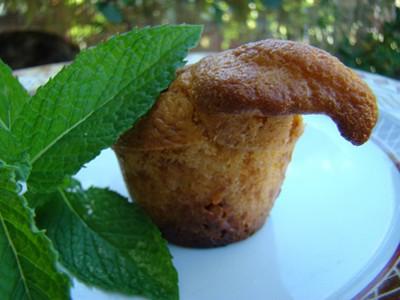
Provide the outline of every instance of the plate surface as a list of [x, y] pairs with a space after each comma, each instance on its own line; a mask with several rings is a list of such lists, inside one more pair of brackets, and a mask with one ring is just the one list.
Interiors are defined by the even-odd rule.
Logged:
[[[399, 241], [398, 229], [400, 225], [400, 175], [394, 164], [382, 150], [372, 142], [356, 148], [341, 138], [332, 122], [327, 118], [320, 116], [307, 116], [305, 133], [298, 143], [280, 195], [267, 222], [260, 231], [247, 240], [222, 248], [202, 250], [183, 248], [171, 245], [170, 247], [180, 279], [181, 299], [327, 299], [348, 299], [364, 288], [374, 278], [375, 272], [362, 272], [368, 267], [380, 271], [391, 257]], [[79, 173], [78, 177], [86, 188], [91, 185], [110, 188], [127, 195], [115, 156], [111, 150], [106, 150]], [[119, 299], [112, 295], [100, 297], [78, 284], [73, 292], [74, 299]]]
[[[400, 299], [400, 263], [399, 259], [400, 227], [400, 120], [400, 83], [380, 76], [359, 72], [369, 84], [377, 96], [380, 108], [380, 120], [371, 141], [360, 147], [354, 147], [340, 136], [333, 122], [322, 116], [305, 116], [306, 129], [296, 148], [280, 195], [267, 222], [260, 231], [247, 240], [221, 248], [204, 250], [188, 249], [170, 245], [175, 265], [179, 273], [181, 300], [210, 299], [283, 299], [375, 299], [380, 296], [394, 296], [390, 299]], [[115, 156], [111, 150], [106, 150], [77, 174], [85, 187], [91, 186], [108, 187], [127, 196], [127, 192]], [[16, 71], [20, 79], [31, 92], [51, 75], [60, 69], [59, 65]], [[73, 299], [135, 299], [88, 288], [76, 281], [72, 293]], [[190, 63], [197, 60], [202, 54], [189, 56]]]

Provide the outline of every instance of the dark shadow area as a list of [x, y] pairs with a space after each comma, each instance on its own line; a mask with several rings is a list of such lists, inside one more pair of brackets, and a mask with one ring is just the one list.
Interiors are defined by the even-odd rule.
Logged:
[[0, 33], [0, 58], [13, 69], [17, 69], [42, 65], [60, 62], [69, 61], [73, 59], [79, 51], [79, 47], [60, 36], [50, 33], [38, 31], [9, 31]]

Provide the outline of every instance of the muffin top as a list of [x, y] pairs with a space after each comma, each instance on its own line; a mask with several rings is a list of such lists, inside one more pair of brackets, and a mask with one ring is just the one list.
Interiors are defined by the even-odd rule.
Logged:
[[337, 59], [324, 51], [302, 43], [279, 40], [264, 40], [258, 42], [246, 44], [237, 48], [206, 57], [194, 64], [177, 71], [177, 77], [168, 90], [162, 93], [152, 111], [119, 139], [117, 146], [134, 148], [159, 149], [182, 146], [195, 143], [205, 136], [218, 141], [228, 130], [230, 136], [224, 141], [235, 140], [235, 134], [248, 135], [250, 140], [243, 140], [244, 144], [255, 142], [259, 137], [258, 132], [263, 132], [268, 120], [285, 116], [303, 114], [325, 114], [333, 119], [343, 137], [357, 146], [367, 141], [377, 120], [377, 106], [375, 97], [367, 85], [350, 69], [345, 66]]

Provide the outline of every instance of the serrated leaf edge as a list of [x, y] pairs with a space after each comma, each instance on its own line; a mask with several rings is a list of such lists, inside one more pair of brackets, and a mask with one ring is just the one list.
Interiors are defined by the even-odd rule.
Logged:
[[[53, 264], [54, 270], [62, 275], [66, 280], [67, 286], [69, 289], [72, 285], [69, 277], [66, 273], [62, 273], [58, 268], [57, 263], [59, 259], [59, 255], [54, 246], [52, 242], [45, 234], [43, 230], [39, 230], [35, 224], [34, 218], [35, 216], [34, 210], [29, 207], [27, 202], [25, 198], [21, 196], [17, 195], [16, 197], [27, 214], [29, 221], [29, 226], [33, 235], [37, 235], [41, 237], [46, 242], [50, 253], [53, 257], [55, 263]], [[33, 300], [33, 299], [30, 293], [30, 290], [27, 284], [25, 274], [21, 265], [19, 257], [18, 252], [11, 237], [3, 215], [0, 210], [0, 222], [4, 230], [5, 234], [10, 246], [16, 261], [18, 268], [19, 273], [23, 281], [24, 289], [29, 300]], [[10, 179], [10, 180], [15, 183], [15, 172]], [[17, 188], [12, 192], [17, 193]]]
[[[124, 253], [129, 256], [129, 253], [121, 250], [112, 243], [105, 237], [99, 233], [88, 224], [85, 220], [76, 210], [72, 205], [65, 192], [62, 188], [58, 188], [57, 191], [60, 195], [65, 204], [84, 226], [91, 232], [100, 238], [112, 248], [121, 253]], [[85, 191], [80, 190], [75, 192], [81, 193], [82, 197], [86, 197], [85, 193], [91, 189], [96, 189], [95, 187], [91, 187]], [[101, 289], [112, 292], [117, 292], [122, 293], [122, 291], [117, 290], [113, 289], [109, 289], [102, 287]], [[139, 296], [143, 296], [148, 297], [145, 295], [141, 294], [143, 295], [129, 293], [125, 292], [127, 296], [128, 295]], [[167, 245], [166, 241], [160, 236], [165, 247]], [[114, 191], [110, 189], [106, 188], [106, 190], [120, 195]], [[88, 285], [96, 288], [100, 288], [96, 285]], [[169, 256], [172, 262], [172, 255], [168, 252]], [[78, 279], [80, 277], [75, 275]], [[175, 267], [173, 265], [176, 273]], [[179, 298], [179, 293], [177, 298]], [[144, 271], [141, 268], [139, 269]]]
[[[123, 92], [128, 85], [132, 84], [133, 80], [130, 80], [127, 84], [123, 86], [117, 94], [107, 100], [100, 106], [94, 110], [90, 112], [83, 118], [65, 131], [56, 138], [44, 148], [36, 155], [32, 158], [30, 162], [32, 165], [46, 153], [53, 146], [65, 136], [76, 128], [88, 119], [94, 114], [112, 101], [117, 96], [122, 92]], [[157, 65], [159, 61], [162, 61], [162, 59], [170, 54], [174, 49], [169, 49], [171, 50], [165, 52], [163, 56], [160, 56], [158, 60], [153, 65], [149, 66], [146, 70], [141, 73], [137, 74], [135, 78], [139, 78], [148, 70], [152, 68]], [[184, 57], [177, 62], [172, 66], [176, 69], [184, 64]], [[192, 37], [189, 34], [184, 41], [183, 44], [187, 44]], [[164, 25], [160, 26], [148, 27], [154, 29], [168, 27], [168, 25]], [[109, 40], [115, 39], [125, 34], [121, 34], [114, 36]], [[72, 64], [60, 70], [60, 73], [68, 69]], [[201, 26], [191, 25], [186, 26], [196, 28]], [[185, 53], [188, 53], [188, 50], [181, 50]], [[168, 78], [172, 75], [168, 75], [167, 78]], [[143, 28], [147, 30], [147, 27]], [[159, 90], [162, 90], [161, 86]], [[139, 117], [143, 116], [143, 113]], [[187, 48], [191, 47], [189, 45]], [[57, 79], [55, 77], [53, 80]], [[137, 88], [140, 90], [140, 87]], [[105, 43], [101, 44], [104, 45]]]
[[[12, 70], [6, 63], [5, 64], [1, 58], [0, 59], [0, 68], [4, 68], [7, 73], [4, 73], [5, 76], [9, 76], [11, 80], [15, 82], [15, 83], [21, 90], [25, 94], [24, 97], [26, 98], [27, 102], [29, 101], [31, 97], [23, 86], [14, 75], [13, 76]], [[10, 132], [11, 132], [12, 123], [13, 123], [11, 119], [11, 112], [12, 111], [8, 110], [8, 120], [9, 126], [7, 126], [5, 121], [4, 120], [0, 118], [0, 128], [2, 128]]]
[[15, 258], [20, 276], [21, 276], [25, 292], [29, 299], [33, 299], [32, 298], [30, 294], [30, 291], [27, 285], [25, 276], [20, 262], [19, 257], [16, 250], [13, 240], [12, 240], [10, 235], [6, 224], [5, 223], [4, 218], [0, 210], [0, 220], [5, 233], [7, 239], [13, 253], [14, 258]]

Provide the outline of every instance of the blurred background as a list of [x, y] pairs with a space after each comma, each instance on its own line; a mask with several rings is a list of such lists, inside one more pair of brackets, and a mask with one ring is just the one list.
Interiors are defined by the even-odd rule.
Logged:
[[400, 79], [400, 0], [256, 0], [223, 1], [217, 0], [187, 1], [148, 0], [0, 0], [0, 57], [15, 69], [44, 64], [71, 60], [81, 50], [97, 43], [116, 33], [126, 31], [135, 26], [154, 25], [172, 23], [193, 23], [205, 25], [205, 30], [199, 45], [196, 51], [210, 52], [223, 50], [248, 42], [268, 38], [288, 39], [306, 42], [324, 49], [337, 56], [347, 65], [351, 67]]

